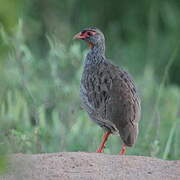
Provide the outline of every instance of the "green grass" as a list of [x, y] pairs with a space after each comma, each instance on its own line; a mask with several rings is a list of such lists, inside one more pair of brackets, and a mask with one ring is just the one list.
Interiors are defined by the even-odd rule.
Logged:
[[[16, 34], [11, 37], [3, 33], [2, 37], [11, 50], [8, 57], [5, 61], [1, 61], [1, 69], [0, 73], [1, 77], [0, 98], [0, 148], [3, 153], [21, 152], [26, 153], [37, 153], [67, 151], [83, 151], [94, 152], [97, 148], [100, 142], [103, 131], [97, 125], [90, 121], [86, 113], [81, 107], [79, 95], [79, 87], [82, 68], [82, 60], [86, 52], [81, 49], [79, 43], [73, 43], [69, 46], [65, 45], [61, 41], [57, 41], [56, 37], [50, 36], [47, 37], [50, 45], [50, 51], [45, 59], [38, 58], [34, 55], [26, 44], [21, 29], [21, 23]], [[135, 80], [138, 87], [142, 102], [142, 116], [140, 124], [139, 136], [136, 145], [132, 148], [128, 148], [127, 154], [136, 155], [154, 156], [159, 158], [168, 159], [180, 159], [180, 145], [179, 141], [180, 137], [179, 129], [180, 127], [180, 121], [178, 115], [180, 107], [180, 88], [172, 85], [165, 85], [169, 69], [177, 53], [177, 47], [170, 57], [161, 82], [155, 77], [154, 67], [148, 63], [142, 73], [135, 76]], [[116, 154], [120, 151], [121, 143], [120, 137], [113, 136], [109, 140], [105, 152], [109, 154]]]

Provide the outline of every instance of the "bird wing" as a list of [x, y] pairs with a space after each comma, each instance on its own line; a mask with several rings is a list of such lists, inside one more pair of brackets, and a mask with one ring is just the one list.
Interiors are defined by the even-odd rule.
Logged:
[[136, 90], [135, 86], [132, 79], [128, 73], [116, 66], [112, 64], [108, 61], [103, 61], [105, 62], [100, 64], [95, 67], [91, 66], [83, 75], [81, 81], [81, 86], [80, 91], [83, 104], [84, 107], [87, 111], [91, 119], [107, 130], [110, 130], [111, 132], [116, 134], [118, 132], [122, 138], [125, 144], [130, 146], [134, 143], [138, 133], [138, 122], [140, 118], [140, 102]]
[[139, 98], [137, 94], [136, 88], [133, 81], [131, 77], [128, 73], [116, 66], [108, 62], [103, 71], [104, 72], [104, 76], [102, 80], [101, 80], [104, 87], [105, 92], [102, 93], [107, 95], [107, 101], [103, 104], [105, 104], [105, 113], [102, 112], [102, 115], [106, 114], [105, 115], [105, 119], [107, 119], [114, 124], [117, 129], [119, 130], [119, 134], [120, 134], [125, 144], [131, 146], [135, 142], [138, 132], [138, 122], [140, 118], [140, 102]]

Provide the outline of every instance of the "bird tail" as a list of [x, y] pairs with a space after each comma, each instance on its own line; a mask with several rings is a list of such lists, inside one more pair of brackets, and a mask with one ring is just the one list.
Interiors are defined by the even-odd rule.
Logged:
[[119, 129], [119, 132], [122, 139], [125, 144], [126, 145], [130, 147], [133, 146], [136, 141], [138, 134], [138, 124], [133, 124], [133, 125], [130, 123], [129, 123], [124, 127]]

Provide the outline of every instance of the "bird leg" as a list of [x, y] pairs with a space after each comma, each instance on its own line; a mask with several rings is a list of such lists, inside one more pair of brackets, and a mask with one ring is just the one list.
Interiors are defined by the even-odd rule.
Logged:
[[120, 155], [125, 155], [126, 151], [126, 146], [127, 145], [123, 144], [120, 152]]
[[106, 132], [103, 136], [102, 141], [100, 145], [100, 146], [96, 152], [98, 153], [102, 153], [104, 148], [105, 148], [105, 144], [108, 138], [108, 136], [112, 133], [110, 131]]

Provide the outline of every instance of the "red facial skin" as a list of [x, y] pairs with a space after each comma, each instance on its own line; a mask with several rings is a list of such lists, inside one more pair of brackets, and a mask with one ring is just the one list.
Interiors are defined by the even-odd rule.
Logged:
[[93, 31], [88, 30], [90, 31], [81, 32], [75, 35], [73, 39], [85, 39], [96, 34], [96, 33], [97, 32]]
[[[87, 30], [89, 31], [81, 32], [75, 35], [73, 39], [80, 39], [84, 40], [89, 37], [95, 35], [96, 33], [97, 32], [93, 31]], [[91, 49], [94, 45], [92, 43], [88, 42], [88, 45]]]

